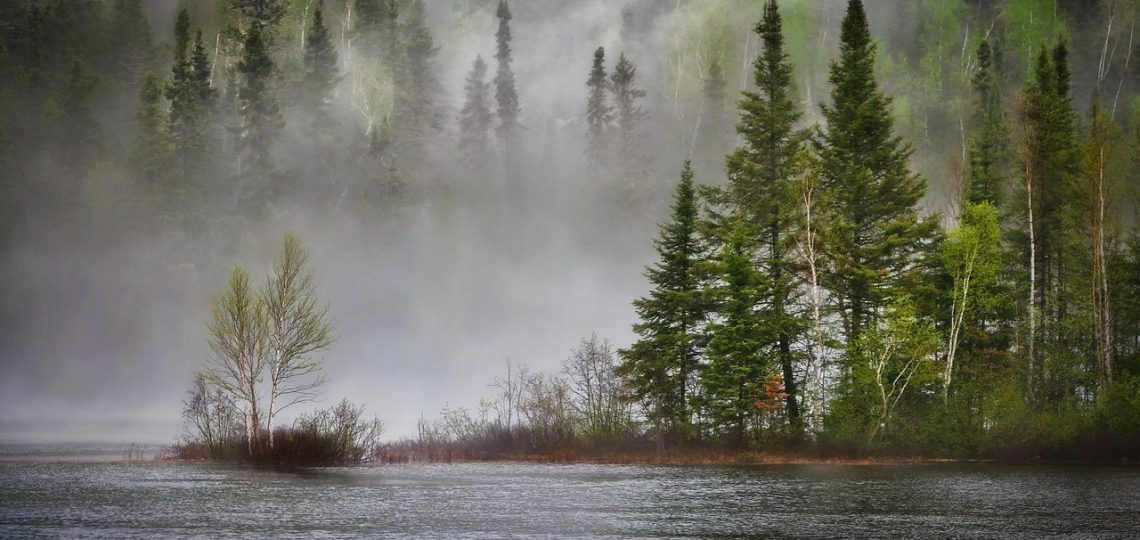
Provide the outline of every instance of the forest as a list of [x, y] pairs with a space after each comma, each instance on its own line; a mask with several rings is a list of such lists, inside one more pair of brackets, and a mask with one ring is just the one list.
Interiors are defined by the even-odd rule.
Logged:
[[[187, 455], [308, 462], [714, 449], [819, 455], [1112, 460], [1140, 458], [1140, 67], [1139, 4], [1133, 0], [956, 0], [811, 2], [807, 0], [547, 1], [465, 0], [17, 0], [0, 6], [0, 266], [8, 400], [32, 403], [7, 414], [44, 414], [31, 395], [43, 380], [96, 402], [103, 398], [82, 379], [124, 380], [182, 393]], [[301, 413], [331, 389], [361, 399], [380, 378], [401, 389], [369, 405], [381, 417], [401, 415], [402, 441], [380, 443], [382, 424], [350, 402]], [[493, 396], [470, 404], [490, 382]]]

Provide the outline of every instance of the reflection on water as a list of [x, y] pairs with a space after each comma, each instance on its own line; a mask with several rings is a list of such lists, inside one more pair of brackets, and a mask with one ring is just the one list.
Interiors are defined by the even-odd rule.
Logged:
[[203, 536], [484, 538], [489, 537], [926, 537], [1033, 538], [1052, 536], [1117, 538], [1137, 535], [1140, 530], [1140, 469], [1124, 468], [981, 466], [828, 466], [688, 467], [518, 464], [496, 463], [386, 466], [332, 469], [295, 474], [191, 463], [0, 460], [0, 537], [46, 536], [155, 537]]

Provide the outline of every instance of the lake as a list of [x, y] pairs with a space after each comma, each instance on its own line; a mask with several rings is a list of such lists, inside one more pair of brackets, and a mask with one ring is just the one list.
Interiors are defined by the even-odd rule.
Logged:
[[370, 466], [287, 473], [202, 463], [126, 462], [118, 458], [60, 459], [34, 453], [0, 455], [0, 537], [102, 537], [125, 538], [200, 537], [461, 538], [798, 537], [1115, 538], [1140, 536], [1140, 469], [1120, 467], [1063, 467], [976, 465], [876, 465], [656, 466], [483, 463]]

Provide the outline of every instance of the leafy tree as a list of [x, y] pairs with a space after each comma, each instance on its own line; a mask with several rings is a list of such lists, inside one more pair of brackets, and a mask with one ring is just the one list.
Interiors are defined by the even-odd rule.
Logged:
[[265, 307], [268, 358], [267, 366], [270, 391], [265, 415], [266, 427], [269, 432], [269, 447], [275, 446], [273, 418], [287, 407], [300, 403], [314, 400], [325, 380], [319, 373], [323, 366], [323, 361], [311, 356], [328, 348], [336, 339], [327, 315], [328, 307], [321, 307], [316, 293], [316, 282], [313, 273], [306, 268], [310, 259], [310, 254], [297, 237], [290, 234], [285, 236], [283, 250], [259, 296]]
[[707, 307], [699, 265], [704, 254], [704, 248], [697, 232], [697, 209], [692, 169], [686, 161], [674, 199], [671, 222], [662, 225], [659, 239], [654, 243], [661, 260], [645, 272], [653, 288], [649, 296], [633, 301], [640, 321], [633, 328], [640, 338], [629, 348], [618, 351], [622, 359], [619, 373], [630, 381], [636, 397], [646, 402], [648, 419], [653, 423], [660, 444], [666, 438], [683, 439], [691, 429], [691, 418], [689, 386], [697, 370], [702, 346], [701, 327], [706, 318]]
[[496, 128], [496, 132], [509, 156], [513, 151], [513, 147], [517, 144], [517, 140], [521, 126], [518, 119], [520, 112], [519, 100], [514, 78], [514, 74], [510, 66], [511, 60], [511, 33], [509, 23], [511, 19], [511, 14], [506, 0], [500, 0], [496, 12], [496, 16], [499, 21], [499, 26], [496, 34], [497, 48], [495, 56], [498, 66], [494, 80], [495, 94], [499, 124]]
[[830, 80], [833, 86], [830, 104], [822, 107], [827, 126], [818, 149], [822, 159], [824, 181], [834, 202], [835, 218], [828, 239], [828, 252], [836, 267], [829, 277], [829, 287], [836, 298], [848, 342], [855, 343], [866, 325], [874, 320], [894, 290], [914, 272], [919, 254], [926, 248], [937, 227], [936, 220], [919, 218], [915, 207], [925, 192], [925, 180], [909, 170], [908, 161], [913, 149], [893, 133], [890, 98], [878, 89], [874, 76], [876, 46], [871, 38], [864, 8], [861, 0], [850, 0], [840, 33], [840, 59], [831, 66]]
[[1001, 235], [997, 211], [988, 201], [968, 205], [960, 220], [959, 226], [950, 232], [942, 247], [942, 262], [952, 279], [951, 308], [943, 377], [943, 400], [948, 400], [961, 338], [964, 332], [974, 328], [984, 332], [985, 319], [1004, 298], [1000, 294], [1000, 278], [1003, 271], [1003, 261], [1001, 249]]
[[478, 165], [484, 161], [488, 152], [488, 134], [493, 122], [492, 114], [489, 108], [488, 100], [489, 84], [485, 81], [487, 68], [481, 56], [477, 56], [474, 62], [473, 67], [466, 80], [465, 89], [466, 99], [459, 118], [460, 137], [459, 142], [459, 150], [463, 161], [469, 164]]
[[212, 311], [213, 317], [208, 326], [212, 356], [207, 360], [205, 373], [210, 382], [224, 393], [241, 408], [244, 421], [247, 440], [247, 453], [254, 457], [260, 452], [261, 436], [261, 384], [268, 357], [266, 353], [269, 346], [268, 320], [264, 304], [250, 286], [248, 274], [240, 268], [234, 268], [231, 272], [228, 289], [222, 293], [213, 301]]
[[598, 47], [594, 54], [594, 58], [587, 85], [590, 89], [586, 113], [587, 127], [587, 153], [592, 171], [596, 175], [604, 164], [608, 145], [607, 136], [608, 127], [613, 115], [613, 107], [607, 104], [607, 85], [604, 52], [604, 47]]
[[753, 267], [753, 258], [751, 236], [742, 219], [737, 218], [719, 255], [718, 272], [722, 286], [716, 290], [718, 322], [708, 324], [708, 365], [701, 373], [702, 401], [707, 404], [710, 419], [716, 428], [725, 428], [737, 446], [745, 443], [749, 422], [757, 410], [755, 403], [763, 398], [763, 385], [772, 368], [768, 360], [772, 352], [770, 345], [776, 341], [771, 328], [765, 324], [764, 316], [756, 311], [756, 306], [769, 296], [769, 277]]

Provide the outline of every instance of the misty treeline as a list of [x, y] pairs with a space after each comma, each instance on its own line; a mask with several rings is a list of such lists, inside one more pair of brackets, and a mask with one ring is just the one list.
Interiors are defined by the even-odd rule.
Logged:
[[[435, 423], [421, 423], [421, 450], [544, 450], [619, 442], [655, 441], [657, 447], [712, 442], [739, 448], [795, 448], [986, 457], [1132, 457], [1140, 437], [1140, 318], [1135, 299], [1140, 281], [1140, 242], [1132, 218], [1140, 174], [1140, 100], [1134, 104], [1129, 127], [1117, 100], [1124, 81], [1134, 77], [1129, 51], [1118, 65], [1107, 55], [1118, 43], [1108, 34], [1086, 114], [1073, 105], [1069, 39], [1062, 32], [1036, 44], [1034, 62], [1019, 87], [1003, 83], [1001, 52], [1009, 38], [991, 31], [977, 41], [963, 99], [961, 180], [949, 216], [919, 212], [927, 181], [911, 169], [912, 146], [894, 129], [890, 98], [876, 81], [877, 52], [862, 2], [851, 0], [840, 27], [840, 52], [830, 65], [831, 92], [814, 126], [803, 120], [777, 2], [766, 2], [756, 29], [761, 47], [753, 65], [754, 87], [741, 98], [737, 149], [726, 156], [727, 183], [697, 185], [689, 162], [683, 167], [668, 220], [654, 243], [660, 260], [645, 271], [653, 290], [635, 302], [637, 341], [615, 354], [594, 336], [582, 343], [555, 377], [509, 365], [498, 399], [481, 403], [477, 412], [448, 408]], [[604, 81], [604, 49], [598, 48], [590, 78], [589, 116], [637, 117], [636, 94], [618, 90], [608, 106], [604, 89], [622, 89], [624, 57], [609, 81]], [[589, 159], [625, 145], [600, 142], [604, 130], [590, 130]], [[1116, 4], [1109, 17], [1137, 15]], [[621, 119], [610, 136], [622, 138]]]
[[[1130, 219], [1140, 174], [1140, 106], [1134, 112], [1128, 140], [1117, 108], [1118, 88], [1131, 76], [1129, 50], [1110, 78], [1109, 35], [1086, 114], [1073, 104], [1069, 40], [1062, 32], [1039, 43], [1024, 83], [1011, 89], [1001, 83], [1001, 53], [1008, 38], [991, 31], [977, 42], [962, 123], [962, 181], [944, 231], [938, 216], [919, 213], [927, 181], [911, 169], [912, 146], [895, 133], [890, 97], [880, 89], [875, 72], [877, 50], [862, 2], [851, 0], [841, 23], [839, 53], [830, 66], [831, 91], [816, 126], [802, 121], [777, 3], [768, 1], [756, 29], [761, 46], [753, 68], [755, 90], [743, 93], [738, 131], [740, 144], [725, 160], [728, 184], [695, 187], [687, 164], [674, 198], [672, 219], [662, 226], [656, 245], [661, 261], [647, 270], [653, 292], [636, 302], [639, 340], [622, 352], [618, 373], [627, 377], [655, 437], [680, 442], [711, 438], [742, 444], [773, 438], [794, 442], [806, 438], [830, 447], [973, 456], [1040, 454], [1100, 457], [1133, 454], [1140, 437], [1140, 370], [1135, 302], [1140, 240]], [[1109, 8], [1113, 18], [1126, 11], [1120, 4]]]
[[[490, 257], [514, 261], [549, 253], [535, 215], [573, 216], [575, 228], [613, 237], [661, 218], [679, 161], [689, 156], [656, 245], [661, 260], [646, 271], [653, 292], [635, 303], [638, 340], [597, 365], [615, 394], [608, 438], [663, 446], [710, 440], [745, 447], [767, 441], [966, 455], [1114, 452], [1137, 437], [1140, 249], [1134, 230], [1140, 114], [1135, 1], [1063, 0], [868, 2], [841, 2], [722, 0], [665, 2], [636, 0], [602, 11], [614, 19], [573, 41], [580, 64], [514, 70], [539, 52], [513, 49], [514, 39], [574, 13], [574, 3], [479, 0], [223, 0], [145, 6], [141, 0], [19, 0], [0, 4], [0, 225], [11, 299], [1, 310], [20, 356], [46, 357], [37, 344], [54, 339], [49, 321], [75, 297], [40, 273], [70, 251], [89, 264], [65, 276], [132, 276], [105, 296], [167, 300], [160, 276], [171, 276], [187, 297], [212, 289], [224, 267], [277, 249], [261, 232], [310, 219], [347, 221], [353, 251], [404, 233], [429, 218], [505, 238]], [[514, 439], [520, 429], [583, 441], [596, 436], [566, 373], [515, 380], [508, 404], [443, 415], [445, 424], [496, 426]], [[272, 444], [279, 407], [266, 370], [244, 379], [204, 375], [190, 400], [223, 440], [238, 437], [247, 455]], [[238, 271], [214, 308], [241, 293], [256, 321], [271, 302], [269, 291]], [[567, 118], [538, 116], [560, 109], [523, 90], [565, 85], [567, 71], [582, 98]], [[163, 271], [141, 277], [123, 267], [153, 258]], [[348, 406], [319, 420], [329, 425], [361, 415]], [[115, 260], [132, 243], [160, 252]], [[266, 367], [265, 354], [245, 353], [249, 368]], [[534, 392], [533, 419], [519, 409], [527, 392]], [[449, 429], [425, 422], [425, 440]], [[469, 219], [457, 207], [504, 219]], [[564, 265], [581, 253], [560, 253]]]
[[336, 341], [326, 307], [322, 307], [316, 294], [315, 276], [309, 268], [310, 254], [299, 239], [286, 234], [280, 257], [260, 287], [255, 286], [245, 270], [236, 266], [231, 272], [227, 289], [214, 298], [208, 331], [210, 355], [194, 381], [182, 411], [186, 426], [186, 440], [176, 447], [178, 456], [262, 461], [286, 465], [321, 465], [353, 463], [375, 456], [383, 426], [379, 420], [364, 417], [364, 408], [344, 400], [329, 408], [301, 414], [290, 428], [280, 426], [274, 419], [291, 406], [319, 401], [325, 380], [322, 372], [323, 362], [317, 355], [328, 348]]

